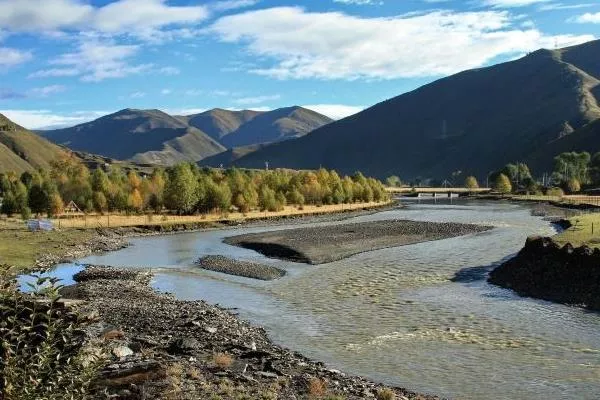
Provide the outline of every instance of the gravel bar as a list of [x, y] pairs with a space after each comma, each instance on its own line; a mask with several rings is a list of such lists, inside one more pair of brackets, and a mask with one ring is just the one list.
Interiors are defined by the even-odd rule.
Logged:
[[236, 260], [220, 255], [209, 255], [199, 259], [196, 264], [200, 267], [207, 270], [254, 279], [265, 280], [265, 281], [277, 279], [283, 277], [286, 273], [286, 271], [272, 266], [256, 263]]
[[314, 227], [309, 227], [242, 235], [226, 238], [225, 242], [232, 245], [254, 250], [268, 257], [310, 264], [321, 264], [335, 261], [346, 258], [359, 253], [398, 246], [443, 239], [483, 232], [492, 228], [490, 227], [470, 224], [452, 223], [443, 223], [402, 220], [379, 221]]

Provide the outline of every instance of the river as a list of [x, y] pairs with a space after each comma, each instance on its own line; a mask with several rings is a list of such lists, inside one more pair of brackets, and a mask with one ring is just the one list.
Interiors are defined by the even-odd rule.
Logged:
[[[552, 235], [555, 229], [540, 217], [531, 216], [531, 208], [508, 203], [459, 203], [452, 204], [411, 204], [408, 208], [390, 210], [352, 218], [350, 222], [396, 219], [474, 223], [494, 226], [493, 230], [475, 235], [368, 252], [329, 264], [310, 266], [268, 259], [257, 253], [221, 243], [224, 237], [245, 233], [288, 228], [292, 226], [248, 227], [132, 239], [133, 246], [113, 253], [89, 257], [79, 262], [127, 267], [153, 268], [155, 274], [153, 285], [182, 299], [201, 299], [235, 309], [240, 316], [265, 327], [273, 341], [328, 364], [332, 368], [417, 391], [460, 399], [597, 399], [600, 393], [600, 314], [561, 305], [518, 297], [511, 292], [485, 283], [486, 273], [503, 259], [517, 253], [528, 235]], [[211, 254], [221, 254], [240, 259], [273, 264], [288, 270], [288, 275], [280, 280], [264, 282], [199, 270], [192, 265], [196, 258]], [[62, 264], [53, 274], [67, 278], [79, 267]]]

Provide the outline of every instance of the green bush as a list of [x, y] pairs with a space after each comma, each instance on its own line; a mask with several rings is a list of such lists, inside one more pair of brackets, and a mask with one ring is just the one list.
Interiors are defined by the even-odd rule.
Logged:
[[86, 323], [77, 313], [63, 306], [59, 302], [57, 279], [37, 278], [36, 284], [30, 285], [34, 291], [30, 294], [20, 292], [9, 268], [1, 266], [0, 275], [0, 339], [2, 345], [0, 349], [0, 398], [8, 400], [61, 399], [85, 399], [91, 384], [96, 375], [99, 359], [84, 352], [85, 333], [83, 329]]

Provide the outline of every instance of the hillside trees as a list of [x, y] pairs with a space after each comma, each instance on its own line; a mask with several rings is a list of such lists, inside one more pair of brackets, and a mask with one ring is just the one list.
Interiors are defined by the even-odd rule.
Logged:
[[383, 184], [377, 180], [358, 173], [351, 177], [347, 176], [341, 177], [334, 171], [323, 169], [315, 171], [296, 171], [279, 169], [268, 171], [230, 169], [225, 171], [207, 168], [199, 168], [196, 164], [183, 163], [165, 169], [157, 168], [147, 175], [132, 171], [125, 171], [117, 166], [112, 166], [106, 171], [99, 169], [91, 171], [70, 156], [53, 162], [50, 170], [32, 173], [0, 175], [0, 195], [3, 199], [2, 213], [7, 214], [23, 213], [26, 208], [37, 214], [59, 215], [66, 204], [73, 200], [84, 212], [121, 212], [134, 213], [167, 211], [180, 214], [239, 211], [245, 213], [253, 210], [280, 211], [288, 204], [300, 207], [306, 204], [321, 205], [388, 200], [388, 195]]

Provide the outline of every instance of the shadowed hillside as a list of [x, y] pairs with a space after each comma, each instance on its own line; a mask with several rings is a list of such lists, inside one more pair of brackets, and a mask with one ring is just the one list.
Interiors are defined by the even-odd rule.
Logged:
[[64, 150], [20, 126], [8, 119], [4, 115], [0, 114], [0, 172], [4, 172], [11, 171], [19, 173], [26, 171], [31, 171], [40, 168], [48, 168], [51, 161], [67, 154]]
[[202, 166], [219, 167], [232, 164], [232, 163], [240, 158], [265, 147], [265, 144], [259, 144], [255, 145], [252, 145], [232, 148], [225, 151], [216, 155], [201, 160], [198, 164]]
[[[75, 150], [143, 164], [170, 165], [182, 161], [191, 161], [196, 162], [223, 152], [228, 148], [245, 147], [244, 154], [259, 147], [253, 145], [280, 141], [302, 136], [332, 121], [330, 118], [300, 107], [289, 107], [266, 112], [248, 110], [234, 111], [215, 109], [194, 115], [173, 117], [159, 110], [142, 110], [126, 109], [74, 127], [40, 132], [44, 136], [54, 142]], [[243, 155], [236, 149], [237, 156], [230, 158], [229, 162]]]
[[236, 130], [222, 137], [220, 141], [225, 147], [229, 148], [282, 141], [303, 136], [314, 130], [332, 122], [333, 120], [325, 116], [315, 112], [298, 106], [275, 109], [274, 110], [257, 115], [246, 123], [242, 125]]
[[[491, 170], [514, 160], [532, 161], [534, 169], [548, 168], [548, 159], [552, 158], [558, 148], [566, 150], [576, 143], [584, 144], [586, 149], [598, 148], [600, 137], [582, 129], [589, 123], [599, 118], [600, 76], [600, 40], [582, 45], [554, 51], [540, 50], [518, 60], [490, 67], [466, 71], [437, 81], [416, 90], [378, 104], [358, 114], [330, 124], [296, 140], [274, 144], [239, 159], [233, 164], [244, 167], [262, 167], [267, 160], [274, 167], [305, 168], [329, 167], [347, 174], [359, 169], [366, 174], [382, 177], [394, 174], [407, 179], [422, 177], [444, 178], [458, 170], [483, 177]], [[586, 135], [586, 139], [577, 140], [580, 133]]]
[[225, 150], [222, 146], [200, 130], [189, 126], [184, 122], [158, 110], [140, 110], [126, 109], [116, 113], [102, 117], [94, 121], [70, 128], [41, 132], [44, 136], [56, 143], [62, 144], [72, 149], [101, 155], [122, 160], [130, 160], [141, 163], [151, 163], [168, 165], [181, 161], [197, 161], [205, 157], [213, 155]]

